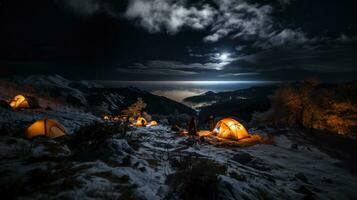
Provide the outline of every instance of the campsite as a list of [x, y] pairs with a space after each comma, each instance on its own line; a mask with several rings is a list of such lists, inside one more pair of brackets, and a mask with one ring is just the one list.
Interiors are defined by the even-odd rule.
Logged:
[[[70, 86], [72, 82], [57, 75], [50, 77], [32, 77], [43, 81], [39, 86], [32, 85], [32, 90], [22, 90], [22, 79], [6, 80], [6, 88], [1, 89], [1, 95], [10, 106], [1, 106], [1, 162], [0, 169], [1, 175], [2, 194], [11, 198], [19, 197], [29, 199], [57, 198], [74, 199], [90, 198], [107, 199], [156, 199], [175, 198], [190, 199], [194, 198], [221, 199], [240, 198], [253, 199], [303, 199], [307, 198], [320, 199], [353, 199], [356, 195], [357, 178], [353, 175], [354, 165], [349, 163], [349, 159], [327, 151], [298, 129], [285, 127], [253, 125], [237, 115], [229, 115], [222, 118], [211, 118], [190, 128], [189, 124], [193, 115], [190, 109], [181, 104], [171, 103], [178, 110], [175, 115], [165, 115], [166, 111], [161, 109], [149, 112], [148, 105], [158, 103], [158, 98], [138, 89], [122, 90], [107, 89], [92, 88], [87, 84], [79, 88]], [[50, 90], [61, 91], [62, 95], [74, 96], [83, 100], [90, 96], [100, 94], [99, 90], [103, 90], [103, 97], [99, 97], [115, 104], [107, 105], [107, 103], [88, 112], [87, 106], [91, 106], [88, 100], [84, 101], [82, 107], [67, 98], [57, 99], [45, 92]], [[36, 97], [37, 104], [33, 107], [24, 102], [24, 98], [18, 98], [19, 94]], [[21, 100], [15, 105], [27, 105], [22, 107], [12, 106], [14, 99]], [[36, 93], [38, 87], [42, 87], [42, 94]], [[190, 129], [196, 131], [195, 135], [190, 134]], [[332, 149], [338, 147], [325, 143]], [[191, 187], [193, 191], [181, 187]], [[115, 106], [120, 109], [107, 109]], [[171, 102], [164, 98], [162, 102]], [[132, 91], [127, 97], [127, 91]]]
[[357, 0], [173, 0], [0, 0], [0, 200], [357, 200]]

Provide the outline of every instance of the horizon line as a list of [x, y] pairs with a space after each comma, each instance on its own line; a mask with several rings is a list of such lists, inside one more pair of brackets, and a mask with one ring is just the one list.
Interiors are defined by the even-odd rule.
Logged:
[[97, 82], [108, 83], [113, 82], [113, 83], [117, 82], [134, 83], [167, 83], [186, 84], [227, 84], [246, 83], [279, 83], [283, 81], [265, 81], [259, 80], [249, 81], [245, 80], [239, 81], [220, 81], [222, 80], [217, 81], [211, 80], [213, 81], [198, 81], [194, 80], [190, 81], [180, 81], [182, 80], [174, 81], [170, 81], [160, 80], [156, 81], [144, 80], [121, 80], [94, 80]]

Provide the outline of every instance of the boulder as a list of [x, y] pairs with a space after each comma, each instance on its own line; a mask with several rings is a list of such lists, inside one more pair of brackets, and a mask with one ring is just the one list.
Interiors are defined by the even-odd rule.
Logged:
[[238, 153], [233, 156], [232, 160], [233, 160], [240, 163], [241, 164], [245, 165], [249, 163], [249, 162], [253, 160], [253, 156], [250, 155], [250, 154], [243, 152], [239, 153]]

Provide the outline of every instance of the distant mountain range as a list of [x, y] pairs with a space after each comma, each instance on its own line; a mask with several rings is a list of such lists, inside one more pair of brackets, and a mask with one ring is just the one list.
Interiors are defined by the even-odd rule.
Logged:
[[47, 76], [41, 75], [25, 76], [27, 77], [18, 76], [0, 80], [3, 82], [0, 92], [0, 97], [4, 99], [10, 98], [18, 93], [36, 97], [47, 101], [49, 105], [54, 103], [78, 107], [90, 112], [97, 114], [117, 114], [123, 109], [135, 102], [138, 98], [142, 98], [145, 103], [147, 103], [146, 112], [159, 115], [181, 114], [196, 115], [196, 111], [185, 105], [174, 101], [162, 96], [158, 96], [134, 87], [112, 88], [106, 88], [99, 84], [88, 81], [72, 81], [64, 78], [58, 75]]
[[193, 105], [203, 105], [202, 107], [198, 107], [199, 113], [199, 120], [204, 123], [211, 115], [215, 117], [227, 117], [229, 116], [238, 118], [244, 120], [250, 120], [251, 114], [256, 111], [262, 111], [268, 109], [270, 106], [270, 102], [268, 96], [274, 93], [274, 91], [280, 86], [276, 85], [269, 85], [267, 86], [257, 86], [246, 89], [242, 89], [234, 91], [224, 92], [220, 92], [216, 93], [211, 91], [205, 93], [201, 95], [189, 97], [184, 99], [184, 102]]

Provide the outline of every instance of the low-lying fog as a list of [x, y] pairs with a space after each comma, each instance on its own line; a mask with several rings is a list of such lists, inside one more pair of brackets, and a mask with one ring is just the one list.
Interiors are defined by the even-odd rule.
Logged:
[[164, 96], [173, 100], [180, 102], [182, 102], [184, 98], [197, 95], [204, 93], [208, 91], [218, 92], [223, 91], [229, 91], [247, 88], [254, 86], [264, 85], [271, 84], [277, 82], [269, 81], [97, 81], [107, 87], [126, 87], [131, 86], [151, 92], [154, 94]]

